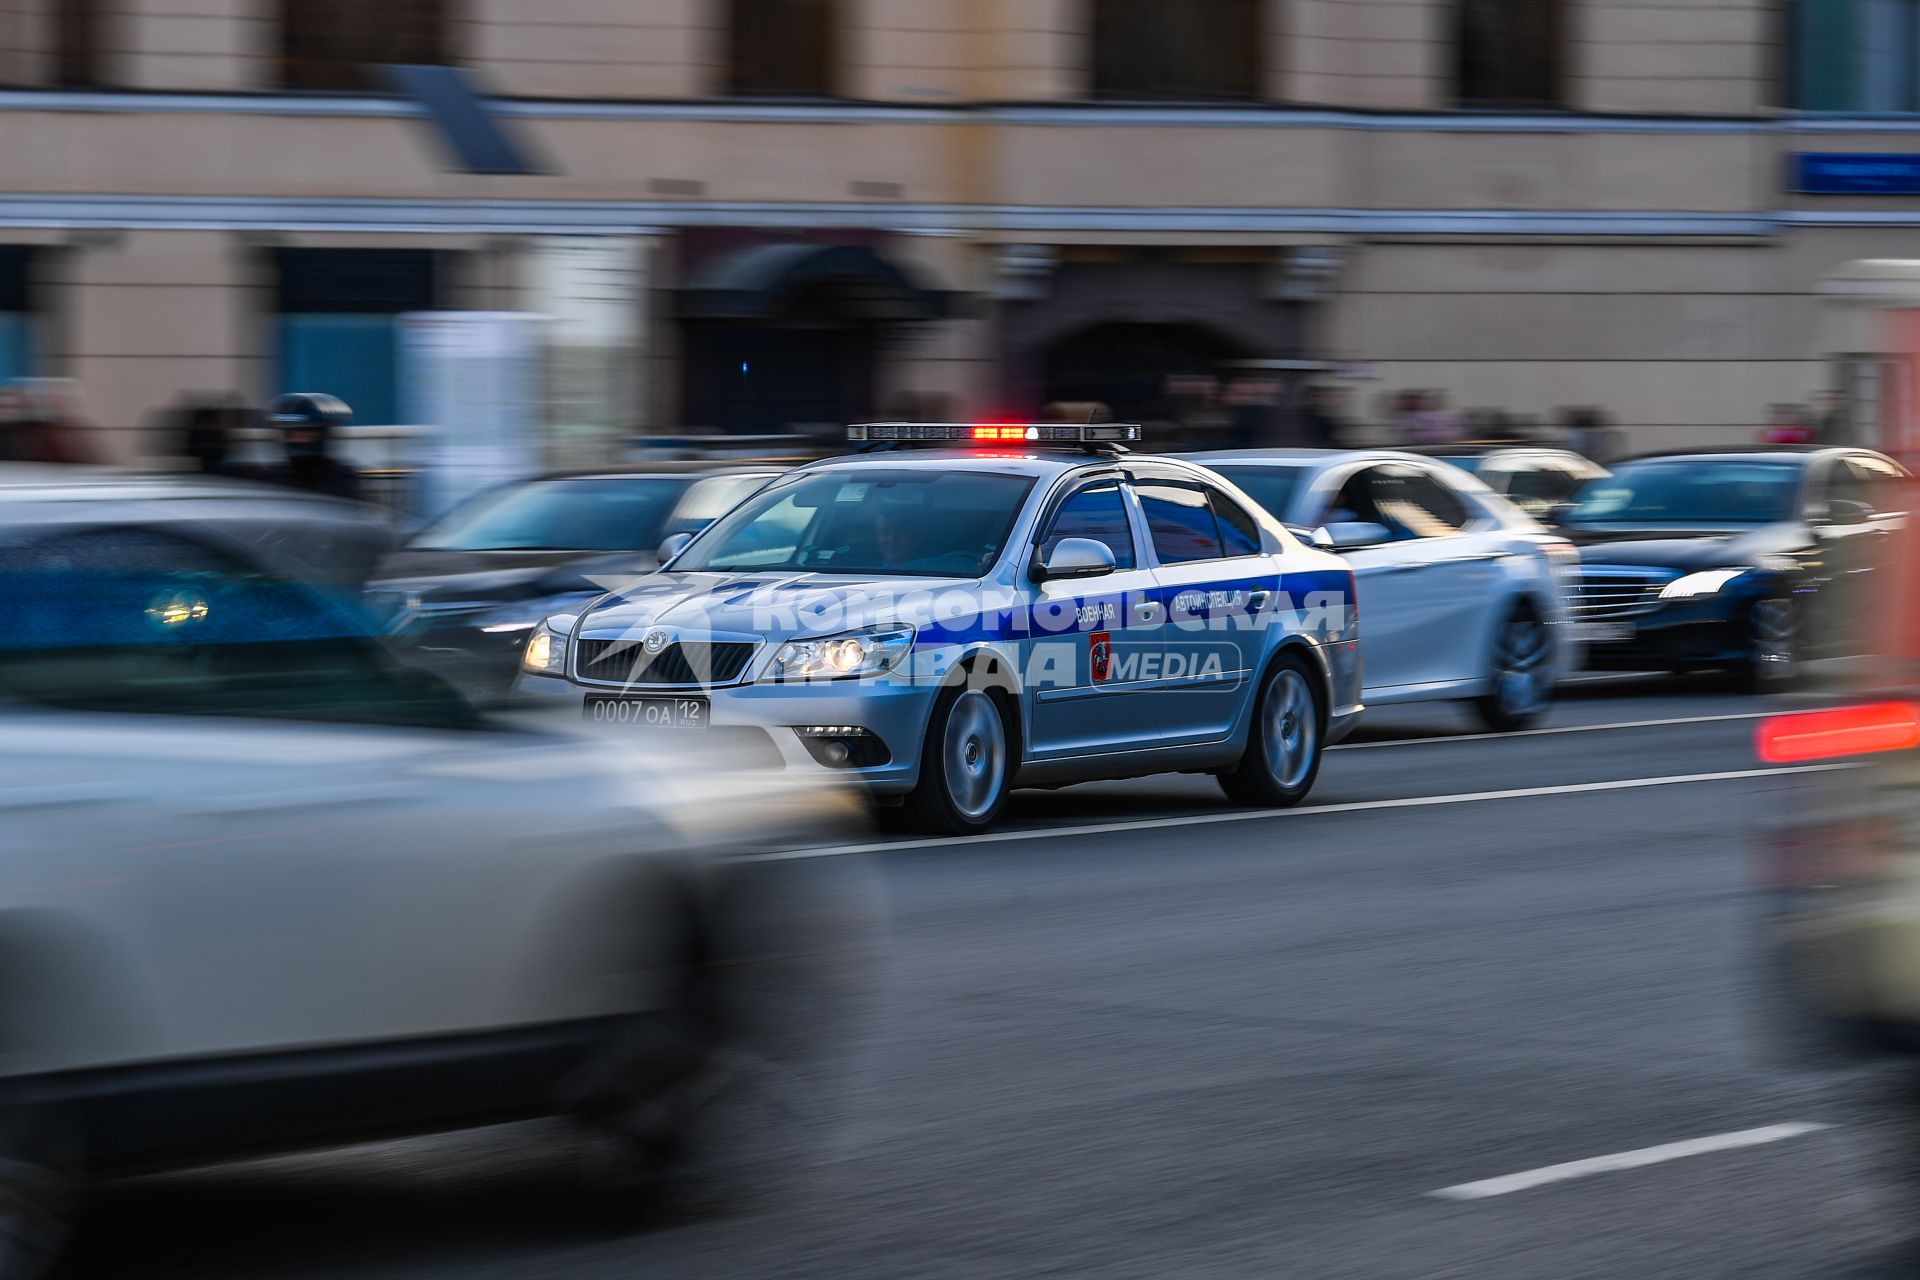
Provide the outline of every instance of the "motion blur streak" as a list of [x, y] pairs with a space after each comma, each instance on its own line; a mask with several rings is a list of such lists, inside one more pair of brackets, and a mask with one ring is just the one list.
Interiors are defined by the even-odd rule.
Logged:
[[1887, 702], [1861, 706], [1789, 714], [1764, 720], [1758, 728], [1759, 756], [1769, 764], [1786, 764], [1920, 748], [1920, 707], [1909, 703]]

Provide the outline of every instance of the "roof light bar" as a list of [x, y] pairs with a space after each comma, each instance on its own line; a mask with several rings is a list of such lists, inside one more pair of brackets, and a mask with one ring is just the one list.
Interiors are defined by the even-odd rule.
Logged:
[[1097, 424], [935, 424], [896, 423], [855, 424], [848, 427], [847, 440], [856, 443], [894, 442], [899, 443], [1012, 444], [1069, 445], [1138, 443], [1142, 438], [1142, 428], [1136, 424], [1101, 423]]

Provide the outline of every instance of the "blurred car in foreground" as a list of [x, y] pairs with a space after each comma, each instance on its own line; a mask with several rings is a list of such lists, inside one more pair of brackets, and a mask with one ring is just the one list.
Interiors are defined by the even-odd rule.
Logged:
[[591, 600], [612, 585], [658, 568], [657, 549], [668, 539], [700, 530], [780, 473], [776, 468], [740, 468], [718, 471], [608, 470], [543, 476], [488, 491], [439, 518], [381, 563], [371, 592], [377, 608], [389, 616], [402, 653], [455, 682], [470, 697], [488, 701], [505, 693], [512, 683], [527, 636], [544, 617]]
[[1437, 700], [1470, 700], [1487, 727], [1500, 731], [1524, 728], [1544, 714], [1559, 678], [1578, 663], [1564, 623], [1573, 549], [1462, 471], [1439, 461], [1402, 452], [1275, 449], [1185, 455], [1229, 480], [1281, 521], [1298, 530], [1324, 530], [1325, 544], [1346, 558], [1358, 581], [1366, 704], [1379, 705]]
[[392, 527], [376, 508], [255, 481], [91, 467], [0, 462], [0, 530], [53, 522], [198, 524], [214, 545], [281, 564], [314, 587], [341, 598], [355, 598], [395, 543]]
[[764, 1172], [798, 1135], [762, 1110], [774, 1096], [804, 1114], [818, 1039], [829, 1035], [826, 975], [858, 933], [857, 911], [810, 932], [794, 912], [849, 910], [784, 874], [805, 864], [716, 858], [802, 838], [843, 812], [829, 791], [745, 775], [690, 745], [589, 737], [480, 716], [438, 677], [397, 663], [350, 609], [261, 557], [244, 553], [219, 504], [120, 493], [111, 501], [0, 505], [0, 571], [9, 595], [0, 638], [0, 1275], [31, 1275], [58, 1248], [79, 1184], [119, 1172], [552, 1114], [579, 1120], [602, 1181], [632, 1187], [681, 1171]]
[[1295, 804], [1311, 790], [1324, 746], [1348, 731], [1361, 710], [1350, 573], [1337, 558], [1303, 545], [1212, 475], [1191, 464], [1125, 453], [1137, 425], [877, 424], [852, 428], [853, 439], [881, 450], [800, 467], [744, 501], [654, 576], [545, 624], [529, 643], [522, 692], [652, 740], [691, 746], [705, 740], [788, 771], [854, 780], [921, 829], [972, 835], [993, 825], [1011, 788], [1187, 771], [1216, 773], [1230, 799], [1266, 807]]
[[[1839, 1099], [1853, 1108], [1865, 1149], [1897, 1181], [1903, 1222], [1920, 1202], [1920, 573], [1920, 531], [1908, 526], [1882, 546], [1885, 590], [1863, 608], [1861, 624], [1874, 652], [1861, 663], [1849, 664], [1850, 688], [1798, 696], [1807, 705], [1760, 722], [1757, 751], [1764, 762], [1805, 771], [1779, 780], [1758, 836], [1765, 1025], [1776, 1053], [1795, 1069], [1832, 1070]], [[1885, 1071], [1855, 1070], [1877, 1062]]]
[[1791, 686], [1806, 659], [1853, 652], [1859, 644], [1851, 621], [1881, 584], [1873, 570], [1887, 536], [1905, 524], [1907, 473], [1896, 461], [1867, 450], [1782, 448], [1646, 456], [1618, 463], [1609, 477], [1589, 484], [1557, 517], [1556, 526], [1581, 549], [1574, 622], [1591, 667], [1616, 670], [1731, 671], [1746, 687], [1763, 692]]
[[1608, 475], [1608, 469], [1571, 450], [1532, 444], [1509, 442], [1464, 443], [1411, 447], [1408, 452], [1439, 459], [1473, 475], [1489, 488], [1535, 518], [1542, 518], [1569, 500], [1581, 486]]

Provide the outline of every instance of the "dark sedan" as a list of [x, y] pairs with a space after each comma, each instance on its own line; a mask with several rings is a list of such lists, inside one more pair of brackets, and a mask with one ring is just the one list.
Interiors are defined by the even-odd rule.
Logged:
[[1618, 670], [1728, 670], [1754, 690], [1783, 689], [1798, 677], [1805, 659], [1855, 651], [1849, 618], [1861, 614], [1889, 533], [1905, 522], [1904, 469], [1883, 455], [1860, 449], [1766, 449], [1648, 456], [1621, 462], [1608, 477], [1587, 484], [1555, 521], [1580, 550], [1582, 561], [1573, 615], [1574, 638], [1586, 646], [1589, 667]]
[[521, 646], [542, 618], [595, 597], [624, 579], [651, 572], [658, 564], [657, 547], [675, 535], [699, 531], [778, 474], [776, 468], [739, 468], [720, 471], [602, 471], [548, 475], [504, 486], [478, 496], [437, 520], [383, 562], [372, 588], [379, 606], [388, 612], [402, 653], [455, 681], [469, 696], [486, 701], [504, 694], [518, 670]]

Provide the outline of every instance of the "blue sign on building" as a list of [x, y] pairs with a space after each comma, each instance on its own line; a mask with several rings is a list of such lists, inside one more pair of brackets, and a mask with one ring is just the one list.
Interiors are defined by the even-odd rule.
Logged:
[[1799, 193], [1837, 195], [1913, 195], [1920, 194], [1920, 154], [1796, 153], [1789, 157], [1791, 189]]

